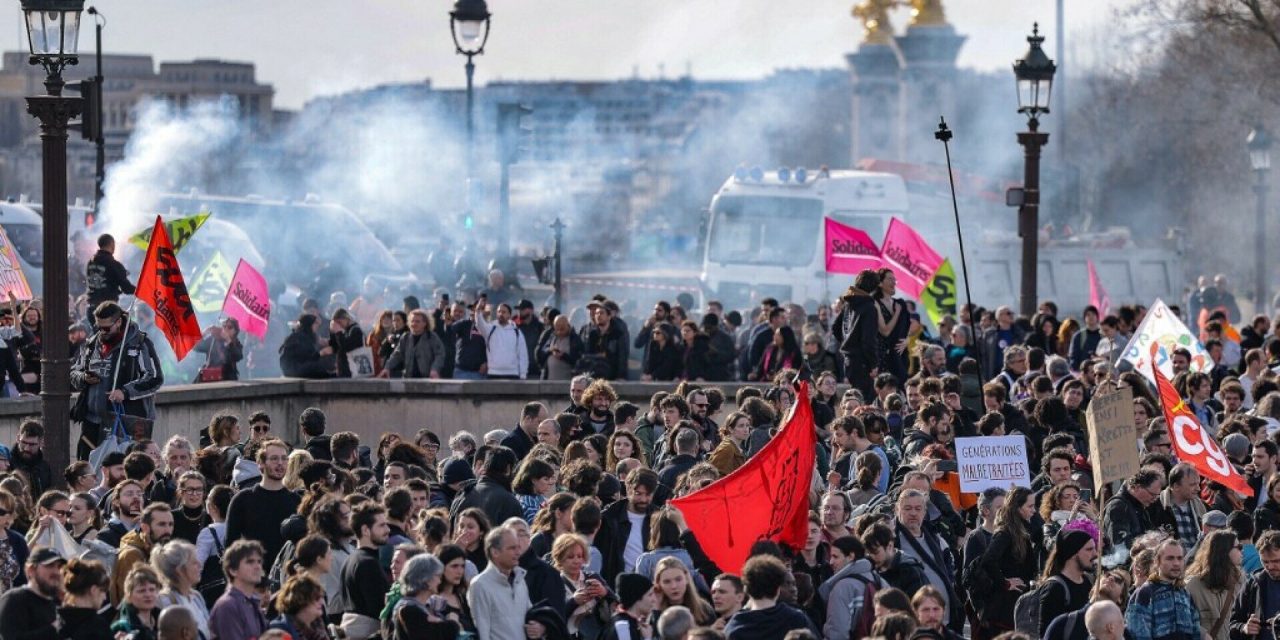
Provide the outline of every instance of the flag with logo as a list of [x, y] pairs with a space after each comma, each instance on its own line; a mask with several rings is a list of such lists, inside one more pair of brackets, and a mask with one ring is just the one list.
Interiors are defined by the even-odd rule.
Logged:
[[[1205, 479], [1215, 482], [1246, 496], [1252, 496], [1254, 491], [1235, 468], [1211, 434], [1207, 433], [1166, 376], [1158, 367], [1150, 366], [1151, 373], [1155, 380], [1173, 450], [1178, 460], [1191, 463]], [[1151, 355], [1154, 362], [1159, 345], [1152, 344]]]
[[263, 276], [245, 260], [240, 259], [222, 306], [222, 312], [226, 317], [235, 318], [239, 323], [242, 330], [265, 340], [270, 314], [271, 304], [267, 282]]
[[[1124, 348], [1121, 359], [1129, 362], [1154, 383], [1155, 379], [1151, 371], [1152, 362], [1168, 379], [1173, 377], [1172, 352], [1179, 348], [1186, 348], [1191, 354], [1190, 370], [1208, 373], [1212, 369], [1213, 363], [1205, 347], [1161, 300], [1157, 299], [1148, 310], [1145, 317]], [[1152, 345], [1160, 347], [1153, 350]]]
[[826, 272], [831, 273], [856, 274], [866, 269], [878, 270], [881, 266], [880, 250], [865, 231], [825, 217], [825, 254]]
[[150, 306], [155, 311], [155, 323], [170, 343], [178, 360], [182, 360], [187, 354], [203, 337], [174, 249], [162, 220], [157, 216], [137, 285], [136, 298]]
[[671, 504], [682, 513], [690, 530], [697, 538], [707, 556], [724, 571], [738, 573], [746, 560], [751, 546], [758, 540], [771, 540], [798, 550], [803, 547], [808, 535], [809, 494], [815, 463], [816, 431], [809, 401], [807, 383], [802, 383], [790, 414], [782, 428], [764, 448], [733, 473], [694, 493], [672, 500]]
[[[164, 225], [173, 245], [173, 249], [175, 254], [185, 247], [192, 236], [207, 220], [211, 216], [211, 212], [201, 212], [196, 214], [172, 220]], [[153, 227], [143, 230], [129, 238], [129, 242], [143, 250], [147, 250], [154, 231]]]
[[955, 314], [957, 310], [957, 294], [956, 277], [953, 266], [948, 259], [944, 259], [941, 265], [934, 274], [921, 294], [920, 300], [934, 326], [938, 326], [943, 316], [949, 314]]
[[192, 303], [197, 312], [208, 313], [219, 311], [229, 288], [234, 274], [226, 259], [220, 251], [215, 251], [208, 263], [197, 272], [192, 282], [190, 289]]
[[1094, 262], [1090, 258], [1087, 262], [1090, 294], [1090, 304], [1095, 307], [1098, 311], [1100, 318], [1107, 316], [1109, 312], [1111, 301], [1098, 276]]
[[895, 217], [891, 221], [881, 247], [881, 253], [884, 264], [893, 270], [896, 276], [898, 291], [918, 300], [931, 279], [941, 266], [943, 258], [926, 243], [919, 233], [904, 222]]

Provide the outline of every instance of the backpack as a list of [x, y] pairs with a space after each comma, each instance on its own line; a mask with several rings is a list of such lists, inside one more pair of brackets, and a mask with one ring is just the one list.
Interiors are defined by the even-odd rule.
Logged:
[[215, 529], [209, 528], [216, 552], [208, 557], [203, 565], [199, 584], [197, 589], [205, 600], [207, 608], [212, 609], [217, 599], [223, 595], [227, 587], [226, 578], [222, 568], [222, 558], [224, 551], [224, 546]]
[[982, 567], [981, 563], [983, 554], [979, 553], [961, 571], [961, 585], [962, 595], [966, 597], [974, 610], [979, 612], [985, 605], [987, 596], [994, 588], [990, 577]]
[[1041, 598], [1041, 594], [1046, 592], [1056, 584], [1060, 585], [1068, 592], [1062, 597], [1065, 599], [1070, 597], [1069, 589], [1064, 580], [1058, 575], [1054, 575], [1018, 598], [1014, 608], [1014, 623], [1016, 631], [1028, 634], [1035, 638], [1039, 632], [1039, 605]]
[[878, 582], [874, 580], [869, 580], [857, 574], [850, 576], [863, 584], [865, 589], [860, 610], [853, 616], [849, 629], [849, 640], [855, 640], [870, 637], [876, 618], [874, 608], [874, 599], [878, 591]]

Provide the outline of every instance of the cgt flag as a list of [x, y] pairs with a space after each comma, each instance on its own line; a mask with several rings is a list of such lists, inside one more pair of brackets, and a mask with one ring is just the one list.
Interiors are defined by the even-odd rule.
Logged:
[[[1173, 385], [1160, 369], [1153, 364], [1151, 368], [1154, 375], [1159, 396], [1174, 452], [1178, 460], [1190, 462], [1205, 479], [1215, 482], [1246, 496], [1252, 496], [1254, 491], [1231, 463], [1212, 435], [1206, 433]], [[1157, 358], [1158, 344], [1153, 344], [1151, 348], [1153, 361]]]
[[881, 267], [881, 257], [879, 248], [865, 231], [841, 223], [829, 218], [825, 218], [825, 264], [827, 273], [857, 274], [865, 269], [877, 269]]
[[152, 307], [155, 312], [155, 322], [170, 343], [178, 360], [182, 360], [187, 354], [203, 337], [173, 246], [161, 219], [158, 215], [137, 284], [136, 298]]
[[884, 264], [893, 270], [897, 278], [897, 289], [909, 296], [918, 300], [933, 276], [943, 263], [943, 258], [934, 251], [914, 229], [895, 217], [891, 221], [881, 247]]
[[223, 303], [222, 312], [227, 317], [236, 318], [243, 330], [264, 340], [270, 316], [270, 297], [267, 283], [264, 277], [245, 260], [241, 258]]
[[[201, 212], [196, 214], [173, 220], [164, 225], [172, 243], [175, 253], [180, 252], [194, 234], [207, 220], [212, 214], [208, 212]], [[155, 229], [145, 229], [129, 238], [129, 242], [142, 250], [147, 250]]]
[[815, 462], [816, 433], [808, 395], [808, 385], [803, 383], [789, 418], [775, 437], [742, 467], [709, 486], [671, 502], [683, 515], [690, 530], [697, 538], [707, 556], [725, 571], [737, 574], [747, 559], [750, 548], [757, 540], [766, 539], [797, 549], [802, 548], [808, 535], [809, 494]]

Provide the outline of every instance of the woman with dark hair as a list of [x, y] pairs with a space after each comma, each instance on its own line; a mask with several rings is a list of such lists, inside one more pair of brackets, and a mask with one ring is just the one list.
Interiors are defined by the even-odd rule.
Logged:
[[618, 462], [624, 459], [633, 458], [647, 464], [647, 458], [643, 445], [637, 436], [630, 432], [622, 431], [615, 431], [609, 438], [605, 461], [603, 468], [610, 473], [615, 472]]
[[1034, 493], [1029, 488], [1019, 487], [1011, 491], [996, 517], [996, 530], [980, 562], [983, 569], [995, 587], [979, 614], [982, 637], [992, 637], [1014, 628], [1014, 605], [1018, 598], [1029, 589], [1037, 570], [1040, 553], [1039, 536], [1032, 536], [1029, 530], [1036, 506]]
[[681, 519], [669, 508], [665, 508], [652, 515], [648, 545], [649, 551], [643, 553], [637, 558], [634, 572], [642, 575], [652, 580], [656, 580], [655, 572], [659, 562], [665, 558], [673, 557], [679, 559], [694, 576], [695, 585], [700, 592], [710, 593], [701, 575], [697, 571], [690, 553], [682, 547], [680, 539], [681, 531]]
[[531, 524], [539, 510], [549, 497], [555, 492], [557, 485], [557, 469], [545, 461], [534, 457], [524, 459], [517, 469], [512, 488], [522, 508], [525, 521]]
[[760, 368], [757, 372], [757, 380], [771, 381], [777, 373], [784, 369], [797, 369], [803, 365], [803, 357], [794, 330], [789, 326], [785, 325], [774, 330], [772, 342], [766, 349], [761, 359]]
[[[237, 319], [228, 317], [223, 319], [220, 324], [211, 325], [206, 331], [205, 337], [192, 350], [206, 354], [205, 362], [194, 383], [224, 380], [238, 380], [238, 369], [237, 364], [244, 356], [243, 345], [239, 339], [240, 327]], [[208, 375], [205, 371], [214, 368], [220, 378]]]
[[1218, 530], [1210, 533], [1200, 541], [1197, 552], [1186, 571], [1187, 577], [1186, 589], [1199, 612], [1201, 629], [1211, 640], [1228, 640], [1230, 636], [1230, 618], [1237, 588], [1243, 583], [1245, 576], [1242, 570], [1243, 556], [1243, 546], [1232, 530]]
[[274, 607], [279, 614], [267, 627], [282, 630], [295, 640], [330, 640], [325, 627], [325, 591], [318, 581], [304, 574], [290, 577], [275, 596]]
[[858, 454], [854, 462], [855, 475], [852, 489], [846, 493], [854, 507], [865, 505], [870, 503], [882, 493], [878, 489], [878, 481], [883, 471], [883, 463], [879, 455], [875, 451], [869, 450]]
[[719, 428], [721, 439], [719, 443], [708, 458], [708, 462], [718, 470], [722, 477], [731, 473], [746, 463], [745, 451], [751, 434], [752, 422], [745, 412], [735, 411], [728, 416]]
[[69, 503], [70, 513], [67, 520], [67, 530], [77, 544], [83, 544], [85, 540], [94, 540], [97, 536], [97, 531], [103, 527], [102, 515], [92, 494], [83, 492], [72, 495]]
[[303, 313], [298, 319], [296, 327], [285, 340], [279, 349], [279, 363], [283, 374], [288, 377], [318, 379], [332, 377], [325, 366], [319, 348], [319, 338], [316, 332], [317, 316]]
[[879, 285], [873, 295], [879, 315], [878, 330], [878, 360], [880, 373], [892, 373], [899, 381], [905, 381], [908, 377], [908, 363], [907, 340], [910, 329], [910, 314], [905, 302], [896, 297], [896, 274], [890, 268], [882, 268], [877, 273]]
[[667, 381], [674, 380], [679, 374], [681, 370], [681, 350], [674, 340], [675, 328], [666, 322], [655, 325], [651, 330], [653, 334], [644, 351], [642, 364], [643, 372], [642, 381]]
[[687, 381], [701, 381], [707, 379], [707, 373], [711, 366], [711, 357], [710, 336], [702, 332], [696, 323], [690, 320], [684, 320], [680, 326], [680, 334], [684, 345], [681, 360], [682, 365], [679, 375], [679, 379]]
[[[408, 315], [405, 311], [396, 310], [391, 313], [391, 329], [383, 337], [376, 350], [377, 356], [384, 367], [402, 338], [409, 332], [409, 325]], [[391, 377], [396, 378], [401, 377], [403, 366], [399, 366], [397, 371], [391, 371]]]
[[532, 537], [530, 543], [530, 548], [537, 557], [543, 557], [550, 553], [554, 542], [559, 536], [573, 531], [573, 525], [571, 515], [572, 509], [578, 498], [575, 494], [565, 491], [551, 496], [535, 516], [531, 527]]
[[386, 465], [390, 461], [389, 457], [392, 448], [402, 440], [402, 436], [398, 433], [388, 431], [381, 434], [378, 441], [375, 453], [377, 459], [374, 468], [374, 477], [379, 479], [384, 477], [384, 473]]
[[356, 319], [344, 308], [339, 308], [334, 314], [330, 322], [328, 344], [318, 352], [323, 356], [333, 356], [336, 360], [338, 377], [345, 378], [352, 378], [352, 372], [347, 358], [348, 354], [363, 347], [364, 341], [364, 334]]
[[1057, 353], [1059, 344], [1057, 334], [1059, 327], [1059, 322], [1052, 314], [1038, 313], [1033, 318], [1031, 323], [1034, 330], [1028, 334], [1025, 343], [1028, 347], [1039, 348], [1047, 355], [1053, 355]]
[[467, 601], [468, 581], [466, 577], [467, 563], [466, 552], [457, 545], [449, 544], [438, 547], [436, 556], [444, 566], [442, 579], [437, 593], [444, 599], [445, 605], [442, 610], [445, 617], [455, 614], [464, 631], [474, 634], [476, 630]]
[[849, 384], [860, 391], [864, 400], [874, 397], [873, 374], [878, 370], [878, 319], [875, 302], [872, 295], [879, 288], [879, 278], [874, 271], [865, 270], [859, 273], [840, 301], [841, 309], [833, 324], [833, 333], [844, 361], [845, 376]]
[[484, 511], [474, 506], [463, 510], [458, 516], [454, 526], [453, 543], [464, 550], [466, 559], [474, 565], [478, 571], [483, 571], [487, 566], [487, 558], [484, 547], [484, 540], [492, 527]]
[[58, 608], [58, 637], [73, 640], [114, 640], [114, 635], [110, 629], [110, 620], [102, 614], [103, 605], [106, 600], [110, 578], [104, 566], [98, 561], [71, 558], [62, 569], [63, 585], [65, 593], [62, 604]]

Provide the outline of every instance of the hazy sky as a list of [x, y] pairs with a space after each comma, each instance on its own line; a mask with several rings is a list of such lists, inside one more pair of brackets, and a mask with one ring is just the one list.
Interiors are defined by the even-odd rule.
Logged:
[[[662, 63], [668, 76], [681, 75], [689, 64], [696, 78], [754, 78], [781, 67], [844, 67], [843, 55], [854, 50], [861, 39], [861, 25], [849, 15], [854, 0], [639, 0], [488, 0], [493, 17], [492, 35], [484, 56], [477, 58], [476, 80], [609, 79], [631, 76], [656, 77]], [[429, 79], [439, 88], [463, 85], [463, 58], [454, 54], [446, 16], [453, 2], [433, 0], [88, 0], [87, 5], [97, 4], [109, 20], [103, 36], [107, 52], [150, 53], [159, 61], [213, 58], [256, 62], [258, 80], [275, 85], [277, 105], [294, 109], [313, 97], [387, 82]], [[1037, 19], [1053, 34], [1055, 0], [943, 0], [950, 22], [969, 38], [961, 52], [960, 65], [985, 69], [1005, 68], [1026, 49], [1024, 37]], [[1113, 6], [1127, 0], [1067, 0], [1068, 52], [1088, 50], [1082, 43], [1108, 21]], [[18, 2], [12, 0], [1, 24], [5, 50], [18, 47], [21, 24]], [[83, 27], [81, 52], [93, 51], [92, 27]], [[904, 9], [895, 15], [895, 27], [901, 32], [909, 17]], [[1053, 39], [1045, 44], [1053, 56]]]

